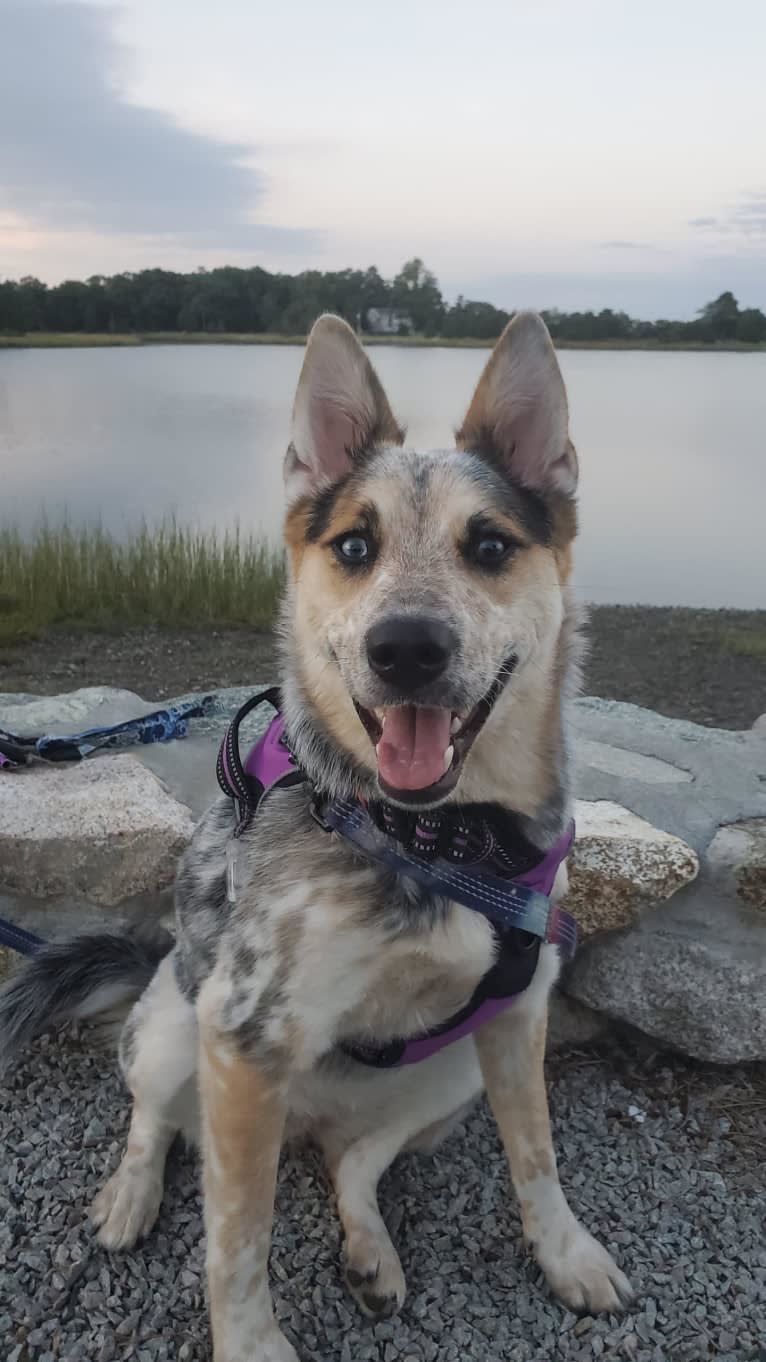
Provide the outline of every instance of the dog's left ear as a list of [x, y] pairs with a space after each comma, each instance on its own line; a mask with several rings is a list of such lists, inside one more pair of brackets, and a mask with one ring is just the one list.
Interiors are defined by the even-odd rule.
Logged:
[[307, 494], [314, 494], [338, 480], [365, 451], [382, 444], [402, 444], [405, 435], [394, 418], [380, 381], [355, 333], [341, 318], [328, 314], [319, 318], [310, 333], [294, 403], [291, 441], [286, 458], [284, 470], [288, 502]]
[[572, 496], [577, 484], [578, 470], [577, 457], [568, 435], [568, 405], [564, 384], [548, 330], [539, 315], [523, 311], [512, 318], [499, 339], [479, 381], [464, 422], [456, 437], [458, 448], [473, 451], [492, 460], [518, 481], [539, 492], [558, 491]]

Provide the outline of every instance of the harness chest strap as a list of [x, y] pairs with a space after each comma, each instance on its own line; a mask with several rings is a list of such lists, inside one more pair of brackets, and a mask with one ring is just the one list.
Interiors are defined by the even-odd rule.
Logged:
[[[575, 953], [577, 930], [573, 917], [549, 901], [556, 876], [574, 841], [573, 822], [548, 852], [542, 854], [522, 839], [514, 846], [503, 845], [487, 825], [472, 826], [470, 815], [461, 810], [445, 838], [443, 824], [432, 815], [415, 815], [405, 846], [394, 833], [402, 813], [383, 804], [372, 811], [359, 800], [314, 799], [313, 813], [320, 826], [345, 838], [369, 858], [420, 883], [428, 894], [453, 899], [483, 916], [492, 924], [499, 945], [496, 960], [464, 1008], [442, 1025], [421, 1036], [383, 1044], [347, 1043], [341, 1048], [358, 1061], [381, 1069], [417, 1062], [466, 1035], [513, 1003], [532, 980], [541, 943], [556, 943], [568, 959]], [[252, 821], [262, 800], [272, 791], [307, 781], [290, 752], [279, 707], [279, 691], [273, 688], [252, 698], [237, 714], [222, 742], [216, 771], [222, 790], [234, 800], [237, 813], [232, 846]], [[242, 764], [239, 752], [239, 725], [244, 716], [262, 702], [269, 702], [278, 714]]]

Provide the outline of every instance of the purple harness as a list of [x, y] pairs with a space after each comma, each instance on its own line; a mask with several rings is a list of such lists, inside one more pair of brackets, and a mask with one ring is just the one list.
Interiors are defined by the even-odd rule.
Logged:
[[[419, 1062], [472, 1032], [513, 1004], [531, 982], [542, 943], [557, 943], [566, 959], [574, 956], [577, 934], [575, 919], [549, 900], [558, 871], [574, 842], [574, 822], [544, 855], [528, 843], [508, 849], [482, 821], [478, 826], [454, 818], [445, 837], [440, 817], [429, 814], [406, 815], [388, 805], [366, 805], [360, 800], [324, 800], [314, 796], [311, 812], [321, 828], [341, 835], [368, 858], [419, 883], [427, 893], [455, 900], [484, 916], [493, 926], [498, 943], [497, 959], [463, 1009], [440, 1026], [423, 1035], [376, 1044], [359, 1041], [345, 1042], [339, 1047], [354, 1060], [381, 1069]], [[238, 712], [221, 745], [216, 773], [222, 790], [234, 800], [237, 816], [233, 837], [238, 838], [251, 822], [262, 800], [274, 790], [307, 782], [287, 746], [284, 722], [279, 712], [242, 764], [239, 753], [238, 730], [243, 716], [265, 699], [279, 710], [279, 691], [271, 690], [254, 697]], [[406, 839], [402, 834], [402, 819], [409, 819]]]

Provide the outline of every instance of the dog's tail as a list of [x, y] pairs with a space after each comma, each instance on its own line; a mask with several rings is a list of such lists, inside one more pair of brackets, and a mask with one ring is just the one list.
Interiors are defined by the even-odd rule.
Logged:
[[50, 1027], [71, 1019], [83, 1019], [127, 1009], [147, 987], [163, 958], [172, 950], [174, 942], [170, 933], [159, 928], [121, 935], [114, 932], [86, 934], [47, 944], [24, 964], [0, 992], [0, 1071], [7, 1067], [24, 1047]]

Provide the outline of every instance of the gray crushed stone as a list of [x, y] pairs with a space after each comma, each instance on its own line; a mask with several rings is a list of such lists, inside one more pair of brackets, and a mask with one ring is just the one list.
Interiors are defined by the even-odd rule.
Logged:
[[[766, 1198], [757, 1141], [737, 1129], [736, 1115], [754, 1092], [749, 1073], [692, 1074], [683, 1062], [657, 1057], [651, 1066], [623, 1051], [554, 1061], [551, 1102], [563, 1184], [581, 1218], [614, 1252], [641, 1295], [634, 1309], [621, 1318], [578, 1318], [549, 1298], [538, 1271], [521, 1249], [520, 1224], [496, 1131], [484, 1107], [434, 1156], [403, 1156], [381, 1184], [381, 1205], [408, 1274], [409, 1295], [399, 1318], [369, 1325], [344, 1292], [339, 1271], [339, 1231], [319, 1162], [311, 1150], [285, 1156], [280, 1178], [272, 1260], [276, 1314], [305, 1362], [460, 1362], [467, 1358], [505, 1362], [618, 1362], [766, 1361]], [[82, 1036], [43, 1040], [0, 1088], [0, 1357], [5, 1362], [202, 1362], [210, 1356], [204, 1295], [202, 1232], [195, 1157], [180, 1148], [171, 1155], [168, 1190], [157, 1229], [138, 1251], [113, 1256], [98, 1248], [84, 1215], [89, 1201], [118, 1160], [127, 1122], [127, 1101], [109, 1053], [95, 1049], [86, 1031]]]

